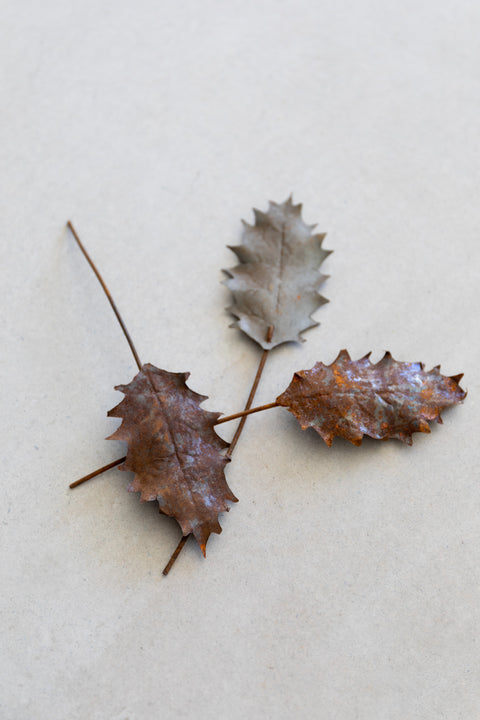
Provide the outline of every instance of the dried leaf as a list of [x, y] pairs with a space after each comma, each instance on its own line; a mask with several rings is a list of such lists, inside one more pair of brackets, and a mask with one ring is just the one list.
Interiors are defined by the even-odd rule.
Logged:
[[284, 393], [277, 398], [277, 403], [288, 408], [299, 421], [303, 430], [312, 426], [330, 447], [335, 436], [342, 437], [359, 446], [364, 435], [383, 440], [395, 438], [411, 444], [413, 432], [430, 432], [428, 421], [442, 422], [440, 414], [445, 408], [462, 402], [466, 394], [458, 384], [463, 375], [448, 377], [440, 375], [438, 366], [425, 373], [423, 363], [396, 362], [388, 351], [377, 364], [371, 364], [368, 355], [357, 361], [352, 361], [347, 351], [343, 350], [329, 367], [319, 362], [312, 369], [295, 373], [292, 382]]
[[227, 502], [237, 501], [227, 484], [224, 475], [225, 464], [230, 461], [220, 453], [228, 444], [215, 433], [213, 426], [220, 414], [202, 410], [199, 405], [206, 397], [193, 392], [185, 383], [190, 373], [171, 373], [147, 363], [128, 385], [114, 388], [125, 394], [125, 398], [107, 414], [111, 417], [122, 417], [123, 423], [109, 438], [128, 442], [126, 461], [119, 469], [133, 471], [135, 476], [128, 490], [141, 493], [141, 501], [157, 500], [161, 512], [176, 519], [184, 535], [193, 533], [204, 554], [206, 543], [211, 532], [221, 533], [217, 514], [228, 509]]
[[306, 225], [301, 216], [301, 205], [294, 205], [290, 197], [286, 202], [279, 204], [271, 202], [267, 213], [254, 209], [255, 225], [244, 223], [243, 244], [232, 248], [240, 263], [235, 267], [225, 271], [228, 276], [226, 283], [233, 294], [233, 304], [229, 309], [236, 319], [233, 325], [239, 328], [266, 350], [288, 341], [301, 341], [300, 333], [319, 324], [311, 319], [311, 315], [318, 307], [327, 301], [318, 291], [326, 277], [317, 270], [323, 261], [332, 252], [321, 248], [325, 234], [311, 234], [316, 225]]

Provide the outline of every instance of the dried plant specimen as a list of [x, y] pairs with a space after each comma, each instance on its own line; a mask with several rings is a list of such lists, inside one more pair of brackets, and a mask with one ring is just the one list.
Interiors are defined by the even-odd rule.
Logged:
[[187, 373], [170, 373], [150, 365], [143, 365], [116, 305], [104, 281], [83, 245], [70, 220], [67, 225], [101, 285], [119, 322], [140, 371], [129, 385], [115, 388], [125, 393], [125, 399], [108, 414], [112, 417], [123, 417], [122, 425], [109, 438], [127, 440], [129, 447], [128, 454], [69, 484], [73, 488], [113, 468], [123, 464], [122, 470], [133, 470], [136, 476], [128, 489], [140, 492], [143, 500], [157, 500], [162, 514], [174, 516], [182, 529], [182, 538], [163, 572], [167, 574], [189, 535], [194, 535], [204, 555], [208, 538], [212, 532], [222, 532], [217, 518], [220, 511], [228, 509], [227, 501], [233, 502], [237, 500], [225, 482], [224, 468], [230, 457], [219, 454], [229, 445], [215, 434], [213, 427], [219, 414], [203, 411], [198, 404], [207, 398], [199, 395], [186, 386]]
[[319, 362], [310, 370], [296, 372], [290, 385], [276, 400], [276, 404], [287, 407], [298, 420], [303, 430], [313, 427], [330, 447], [335, 436], [343, 437], [356, 445], [361, 445], [363, 435], [382, 440], [395, 438], [408, 444], [412, 444], [412, 433], [417, 432], [430, 433], [428, 421], [442, 422], [440, 413], [446, 408], [462, 402], [466, 394], [459, 385], [462, 375], [447, 377], [440, 374], [438, 366], [426, 373], [423, 363], [396, 362], [388, 351], [378, 363], [372, 365], [368, 355], [357, 361], [352, 361], [347, 351], [342, 350], [334, 362], [327, 366]]
[[220, 414], [203, 410], [198, 405], [207, 398], [192, 391], [186, 384], [189, 373], [170, 373], [147, 363], [128, 385], [114, 388], [125, 394], [125, 398], [107, 414], [111, 417], [122, 417], [123, 423], [109, 438], [128, 442], [127, 458], [118, 469], [134, 471], [135, 475], [128, 489], [133, 492], [140, 492], [142, 501], [157, 501], [161, 512], [176, 519], [184, 535], [193, 534], [204, 554], [206, 543], [211, 532], [221, 533], [218, 514], [228, 509], [227, 502], [237, 502], [225, 480], [224, 467], [230, 460], [220, 453], [229, 445], [214, 432], [214, 425]]
[[327, 301], [318, 291], [327, 276], [321, 274], [318, 269], [330, 252], [321, 247], [326, 234], [311, 234], [316, 225], [306, 225], [301, 216], [301, 205], [294, 205], [291, 198], [280, 204], [270, 202], [268, 211], [264, 213], [254, 209], [255, 222], [253, 226], [244, 221], [243, 245], [231, 247], [240, 264], [226, 271], [228, 278], [226, 282], [233, 295], [233, 303], [229, 310], [235, 318], [234, 324], [266, 350], [288, 341], [301, 341], [301, 333], [318, 324], [310, 315]]
[[[301, 340], [302, 332], [317, 324], [310, 315], [326, 301], [318, 290], [327, 276], [320, 274], [319, 267], [330, 252], [322, 248], [324, 235], [311, 233], [314, 227], [306, 225], [301, 217], [301, 205], [294, 205], [290, 197], [284, 204], [270, 203], [267, 213], [255, 211], [255, 226], [245, 225], [243, 244], [233, 248], [240, 263], [228, 272], [227, 284], [232, 292], [234, 324], [263, 348], [259, 367], [244, 411], [227, 416], [205, 411], [199, 405], [205, 398], [186, 386], [187, 373], [173, 373], [142, 363], [110, 293], [70, 222], [68, 226], [102, 286], [117, 317], [140, 371], [130, 383], [116, 388], [126, 396], [108, 415], [122, 419], [122, 424], [109, 438], [128, 442], [127, 455], [72, 483], [74, 487], [116, 466], [135, 473], [128, 490], [140, 493], [141, 500], [158, 502], [160, 512], [177, 520], [183, 536], [164, 571], [166, 575], [190, 535], [195, 537], [204, 555], [209, 534], [222, 532], [217, 516], [237, 500], [227, 484], [224, 472], [243, 427], [247, 415], [283, 405], [297, 418], [303, 430], [311, 426], [330, 445], [336, 435], [359, 446], [364, 435], [379, 439], [397, 439], [411, 445], [413, 432], [430, 432], [429, 422], [441, 422], [441, 411], [463, 401], [467, 393], [458, 385], [462, 375], [444, 377], [437, 366], [427, 373], [421, 363], [397, 362], [388, 353], [376, 364], [371, 363], [368, 356], [353, 362], [346, 350], [342, 350], [335, 361], [327, 366], [319, 362], [312, 369], [296, 372], [289, 386], [275, 401], [261, 407], [250, 408], [269, 351], [281, 343]], [[214, 425], [241, 418], [230, 446], [215, 433]]]

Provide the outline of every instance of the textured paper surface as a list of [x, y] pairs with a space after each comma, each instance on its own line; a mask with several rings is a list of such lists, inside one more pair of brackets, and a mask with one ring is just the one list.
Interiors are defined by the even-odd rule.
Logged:
[[[479, 627], [480, 507], [478, 428], [480, 165], [479, 3], [442, 1], [286, 2], [86, 2], [6, 3], [2, 5], [0, 56], [3, 80], [0, 217], [2, 252], [2, 525], [0, 716], [6, 720], [118, 720], [310, 717], [341, 720], [470, 719], [480, 715]], [[223, 534], [210, 538], [206, 560], [190, 542], [167, 580], [160, 574], [180, 535], [176, 524], [126, 491], [126, 474], [114, 471], [70, 492], [67, 483], [123, 454], [123, 445], [105, 441], [119, 422], [105, 415], [122, 397], [112, 386], [130, 382], [137, 368], [101, 290], [64, 226], [69, 217], [106, 278], [143, 360], [173, 372], [191, 371], [190, 385], [209, 398], [206, 409], [233, 413], [243, 407], [259, 358], [258, 347], [229, 326], [229, 297], [220, 268], [233, 264], [229, 246], [241, 242], [241, 219], [292, 192], [308, 223], [317, 222], [334, 254], [321, 267], [330, 277], [321, 291], [331, 300], [314, 315], [322, 326], [310, 330], [303, 345], [278, 347], [269, 360], [256, 400], [269, 403], [287, 386], [294, 370], [332, 361], [343, 346], [356, 358], [371, 350], [376, 362], [388, 348], [398, 360], [440, 364], [445, 375], [465, 372], [466, 405], [445, 413], [444, 424], [408, 446], [365, 440], [360, 449], [338, 440], [330, 449], [281, 409], [250, 417], [226, 475], [238, 502], [221, 520]], [[221, 434], [229, 440], [235, 428], [222, 425]]]

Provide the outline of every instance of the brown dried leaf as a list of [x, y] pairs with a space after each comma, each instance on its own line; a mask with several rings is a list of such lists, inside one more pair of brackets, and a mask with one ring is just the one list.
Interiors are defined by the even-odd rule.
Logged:
[[300, 333], [319, 324], [311, 319], [311, 314], [327, 301], [318, 291], [326, 277], [319, 272], [318, 268], [331, 251], [321, 249], [325, 234], [311, 234], [316, 225], [307, 225], [301, 217], [301, 205], [294, 205], [291, 198], [281, 204], [270, 202], [267, 214], [254, 208], [255, 226], [244, 222], [243, 245], [231, 248], [238, 258], [240, 264], [226, 271], [228, 278], [225, 283], [233, 293], [233, 304], [229, 309], [236, 319], [233, 325], [242, 330], [266, 350], [288, 341], [301, 341]]
[[292, 382], [284, 393], [277, 398], [277, 403], [288, 408], [300, 422], [302, 430], [312, 426], [330, 447], [335, 436], [342, 437], [360, 446], [364, 434], [376, 439], [384, 440], [395, 438], [411, 444], [413, 432], [430, 432], [428, 421], [442, 422], [440, 414], [445, 408], [462, 402], [467, 393], [458, 385], [463, 375], [448, 377], [440, 375], [438, 366], [425, 373], [423, 363], [396, 362], [388, 351], [377, 364], [371, 364], [368, 355], [357, 361], [352, 361], [347, 351], [343, 350], [329, 367], [319, 362], [312, 369], [295, 373]]
[[158, 500], [161, 512], [176, 519], [184, 535], [193, 533], [205, 556], [205, 546], [211, 532], [221, 533], [217, 514], [228, 509], [227, 501], [234, 502], [238, 501], [227, 485], [223, 469], [229, 460], [219, 452], [229, 445], [214, 432], [213, 426], [220, 414], [202, 410], [198, 405], [207, 398], [192, 391], [185, 383], [190, 373], [171, 373], [147, 363], [128, 385], [114, 388], [125, 394], [125, 398], [107, 414], [111, 417], [122, 417], [123, 423], [108, 439], [123, 440], [128, 443], [127, 457], [120, 469], [133, 471], [136, 475], [128, 489], [133, 492], [140, 492], [142, 501]]

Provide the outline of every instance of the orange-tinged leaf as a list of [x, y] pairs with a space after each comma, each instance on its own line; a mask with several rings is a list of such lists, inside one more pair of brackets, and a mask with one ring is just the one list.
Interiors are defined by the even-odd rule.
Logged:
[[192, 391], [186, 384], [189, 373], [171, 373], [147, 363], [128, 385], [115, 387], [126, 396], [108, 415], [123, 418], [123, 423], [108, 439], [123, 440], [129, 444], [126, 460], [119, 469], [132, 471], [136, 474], [128, 490], [140, 493], [142, 502], [157, 500], [161, 512], [177, 519], [184, 536], [193, 533], [203, 553], [210, 533], [221, 533], [218, 514], [228, 509], [227, 503], [237, 500], [226, 483], [224, 472], [225, 464], [230, 461], [220, 452], [229, 445], [215, 433], [213, 426], [220, 414], [201, 410], [200, 403], [207, 398]]
[[462, 375], [447, 377], [440, 374], [438, 366], [426, 373], [423, 363], [396, 362], [388, 351], [376, 365], [371, 363], [368, 355], [358, 361], [352, 361], [347, 351], [343, 350], [329, 367], [320, 362], [311, 369], [296, 373], [286, 391], [277, 398], [277, 403], [288, 408], [299, 421], [303, 430], [312, 426], [327, 444], [331, 446], [334, 436], [342, 437], [359, 446], [364, 435], [383, 440], [395, 438], [411, 445], [413, 432], [430, 432], [428, 421], [441, 422], [441, 413], [445, 408], [462, 402], [466, 394], [459, 384]]

